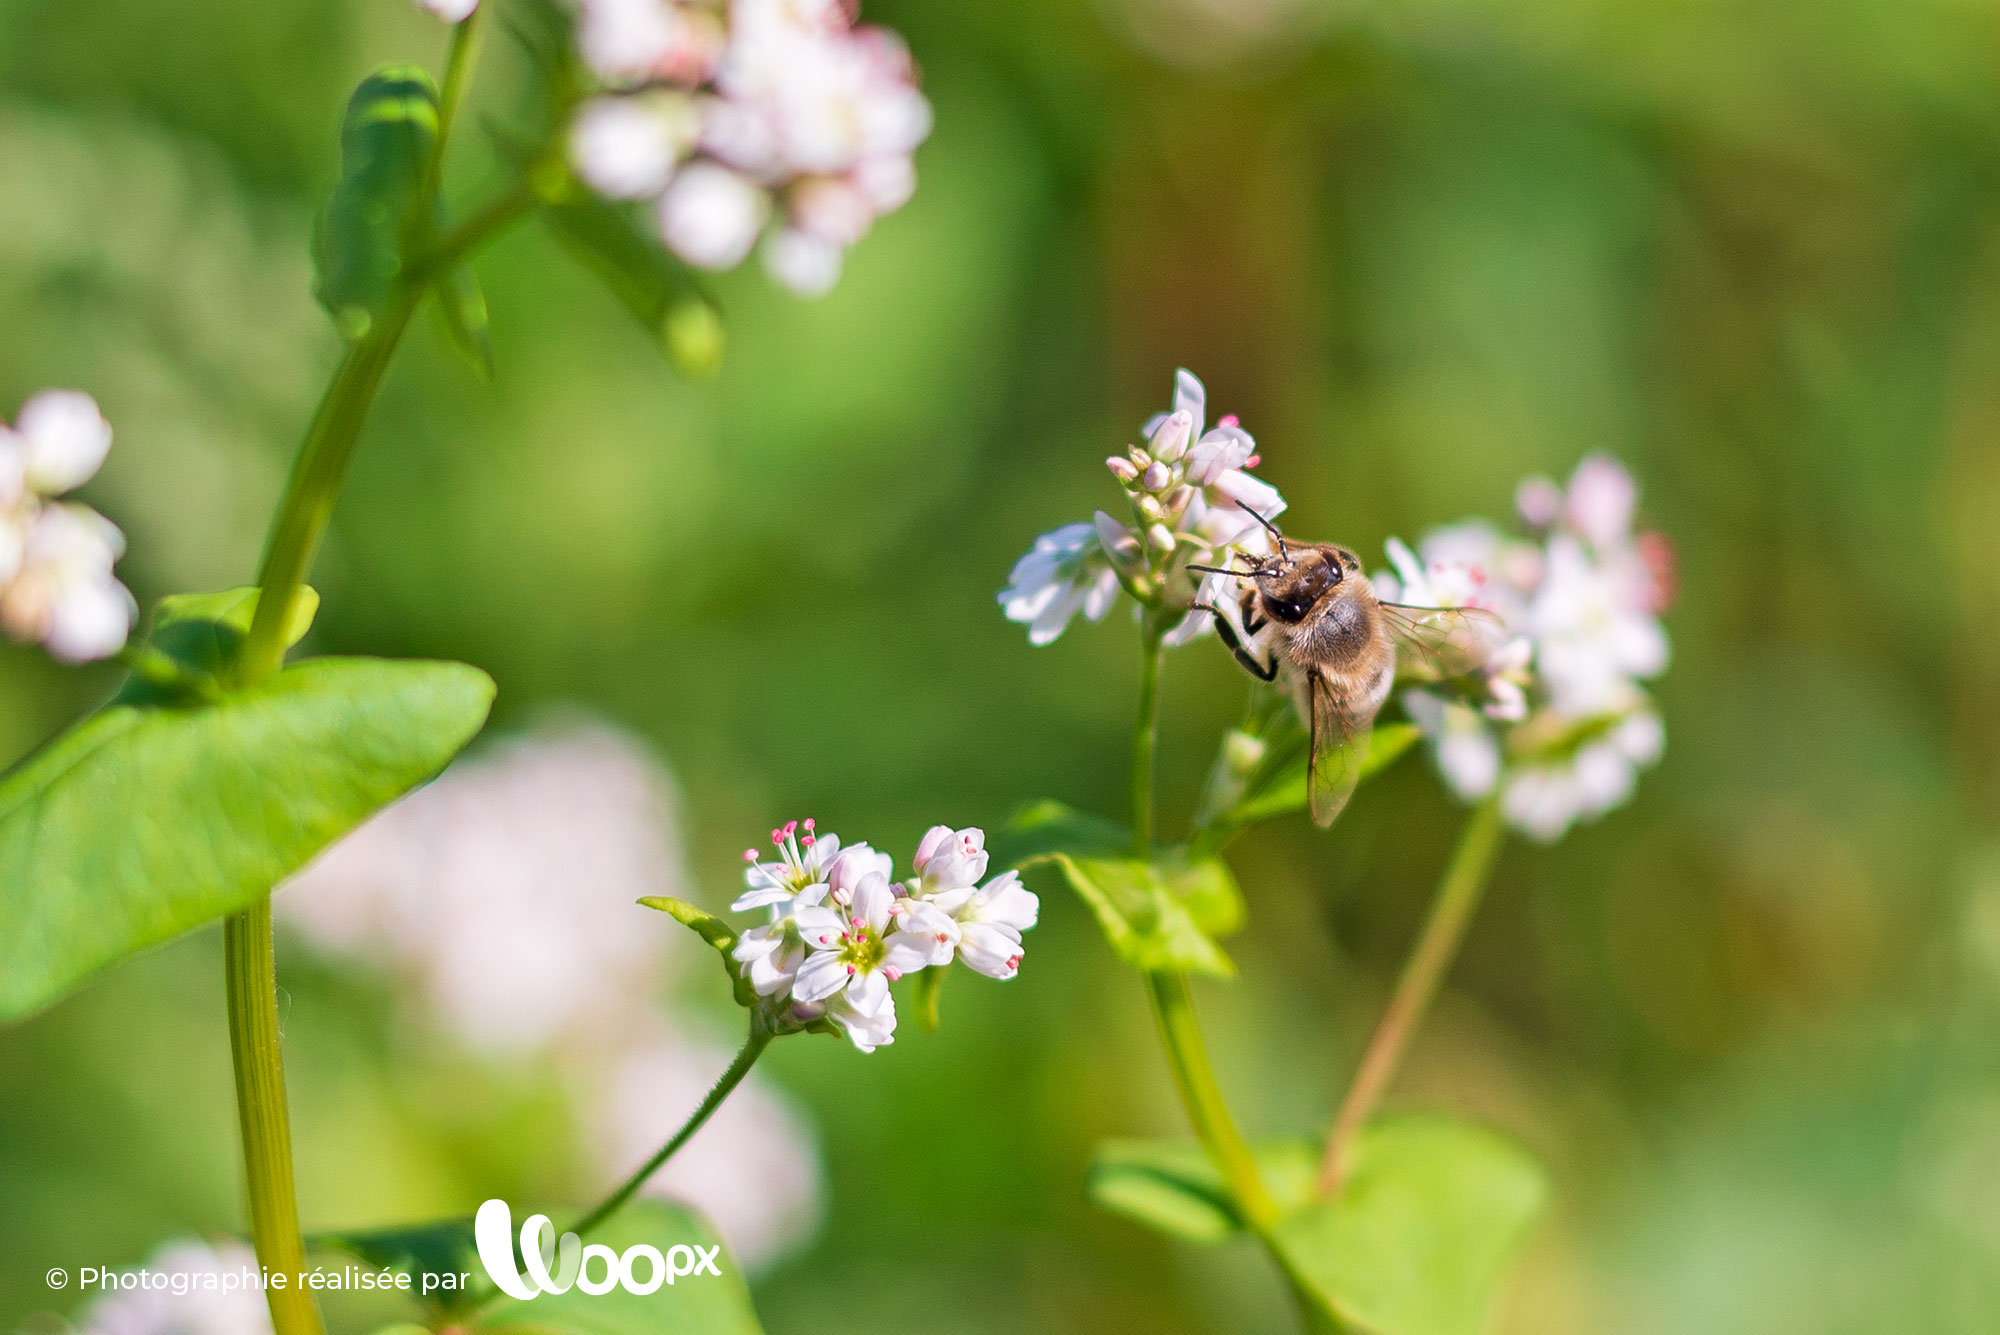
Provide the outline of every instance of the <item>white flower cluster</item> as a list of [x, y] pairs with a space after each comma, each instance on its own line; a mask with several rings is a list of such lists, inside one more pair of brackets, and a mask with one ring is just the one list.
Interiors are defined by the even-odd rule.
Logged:
[[930, 133], [931, 108], [916, 86], [916, 69], [902, 40], [886, 29], [855, 24], [848, 0], [577, 0], [580, 58], [607, 90], [583, 102], [569, 129], [569, 157], [580, 179], [613, 199], [651, 201], [665, 245], [689, 265], [712, 270], [733, 269], [763, 237], [762, 259], [774, 278], [801, 296], [819, 296], [836, 284], [847, 248], [862, 239], [877, 218], [903, 206], [915, 190], [914, 151]]
[[[1011, 570], [1009, 587], [998, 595], [1007, 619], [1028, 625], [1030, 642], [1039, 646], [1055, 641], [1079, 610], [1091, 621], [1100, 620], [1116, 601], [1121, 585], [1139, 598], [1171, 608], [1191, 609], [1197, 588], [1184, 570], [1189, 561], [1225, 566], [1235, 554], [1259, 558], [1271, 552], [1269, 535], [1248, 510], [1270, 519], [1285, 509], [1278, 490], [1247, 472], [1260, 462], [1253, 439], [1231, 414], [1205, 430], [1205, 388], [1199, 379], [1185, 369], [1177, 371], [1173, 410], [1150, 419], [1140, 430], [1147, 443], [1106, 459], [1106, 465], [1127, 493], [1131, 517], [1128, 523], [1099, 510], [1091, 523], [1073, 523], [1041, 536]], [[1183, 644], [1211, 627], [1210, 614], [1189, 610], [1165, 634], [1168, 644]]]
[[96, 1299], [79, 1315], [78, 1335], [270, 1335], [272, 1324], [261, 1284], [258, 1260], [250, 1248], [233, 1240], [213, 1245], [191, 1237], [162, 1244], [142, 1267], [151, 1283], [122, 1286]]
[[11, 429], [0, 422], [0, 626], [16, 641], [42, 644], [55, 658], [72, 663], [107, 658], [124, 647], [136, 614], [136, 603], [112, 570], [124, 551], [123, 536], [114, 525], [86, 505], [57, 499], [94, 476], [108, 453], [113, 433], [93, 399], [77, 390], [45, 390], [26, 401]]
[[[635, 900], [688, 893], [671, 780], [638, 743], [598, 723], [554, 725], [486, 747], [365, 824], [290, 882], [276, 899], [278, 913], [319, 954], [392, 976], [409, 1021], [437, 1030], [497, 1065], [557, 1072], [590, 1139], [582, 1154], [597, 1169], [592, 1191], [620, 1182], [672, 1131], [733, 1055], [693, 1016], [663, 1005], [689, 944], [643, 928]], [[681, 1154], [647, 1182], [643, 1192], [690, 1201], [714, 1222], [736, 1257], [754, 1269], [810, 1238], [821, 1213], [821, 1168], [808, 1121], [761, 1073], [753, 1073]]]
[[1530, 537], [1512, 537], [1479, 520], [1430, 533], [1415, 552], [1393, 538], [1387, 546], [1395, 570], [1373, 579], [1382, 598], [1425, 606], [1484, 608], [1499, 617], [1513, 637], [1488, 663], [1471, 701], [1424, 689], [1404, 693], [1405, 708], [1426, 733], [1447, 784], [1464, 800], [1479, 800], [1499, 787], [1502, 812], [1512, 826], [1545, 843], [1626, 801], [1634, 788], [1638, 770], [1658, 762], [1666, 741], [1659, 715], [1639, 683], [1665, 670], [1670, 648], [1658, 618], [1673, 596], [1672, 553], [1663, 535], [1632, 531], [1638, 491], [1628, 471], [1609, 457], [1593, 456], [1579, 464], [1566, 490], [1547, 478], [1531, 478], [1518, 489], [1517, 505]]
[[732, 952], [779, 1026], [799, 1026], [825, 1018], [835, 1024], [864, 1053], [892, 1042], [897, 1018], [889, 984], [915, 971], [961, 961], [979, 973], [1002, 980], [1015, 976], [1022, 958], [1021, 935], [1038, 921], [1039, 902], [1011, 869], [981, 884], [989, 865], [981, 829], [938, 826], [926, 832], [912, 861], [913, 877], [896, 883], [891, 858], [864, 843], [842, 847], [837, 835], [817, 833], [810, 818], [772, 831], [776, 861], [761, 861], [756, 849], [745, 851], [747, 891], [731, 905], [733, 912], [767, 908], [768, 923], [745, 932]]

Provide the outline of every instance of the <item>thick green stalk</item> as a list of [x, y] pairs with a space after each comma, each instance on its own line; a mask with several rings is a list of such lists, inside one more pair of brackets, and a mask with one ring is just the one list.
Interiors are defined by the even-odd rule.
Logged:
[[751, 1034], [730, 1065], [683, 1125], [645, 1164], [569, 1230], [583, 1237], [613, 1215], [698, 1131], [746, 1076], [760, 1055], [772, 1040], [772, 1035], [754, 1027]]
[[1145, 859], [1150, 853], [1152, 837], [1154, 762], [1158, 728], [1157, 723], [1158, 686], [1163, 655], [1162, 636], [1153, 613], [1147, 612], [1142, 622], [1142, 655], [1137, 718], [1134, 732], [1130, 786], [1134, 856]]
[[1260, 1177], [1252, 1153], [1233, 1120], [1212, 1069], [1197, 1022], [1185, 973], [1157, 972], [1148, 975], [1155, 1012], [1164, 1044], [1186, 1112], [1201, 1142], [1220, 1171], [1240, 1213], [1253, 1232], [1260, 1233], [1276, 1220], [1276, 1209]]
[[1496, 797], [1489, 797], [1473, 810], [1445, 872], [1429, 916], [1406, 963], [1383, 1016], [1367, 1046], [1353, 1082], [1329, 1130], [1321, 1165], [1319, 1188], [1323, 1194], [1337, 1193], [1345, 1177], [1354, 1139], [1379, 1103], [1408, 1043], [1459, 946], [1488, 881], [1502, 841], [1503, 829]]
[[[1213, 1071], [1194, 1011], [1186, 975], [1177, 971], [1148, 973], [1149, 988], [1161, 1037], [1183, 1105], [1199, 1139], [1222, 1174], [1237, 1207], [1252, 1229], [1261, 1232], [1277, 1215], [1256, 1168], [1253, 1156], [1233, 1121]], [[1153, 774], [1158, 724], [1158, 687], [1163, 653], [1161, 629], [1150, 612], [1142, 621], [1142, 657], [1138, 712], [1133, 741], [1131, 791], [1134, 857], [1149, 858], [1152, 845]]]
[[[321, 1317], [300, 1280], [305, 1249], [298, 1218], [277, 1010], [270, 898], [265, 896], [225, 920], [225, 963], [229, 1025], [253, 1241], [261, 1264], [272, 1274], [288, 1276], [285, 1288], [267, 1288], [266, 1297], [276, 1335], [322, 1335]], [[397, 287], [365, 335], [350, 344], [309, 426], [286, 488], [259, 573], [259, 604], [233, 669], [238, 686], [255, 685], [280, 671], [285, 653], [284, 632], [290, 609], [326, 530], [349, 462], [389, 362], [426, 290], [428, 269], [418, 265]], [[451, 126], [476, 60], [483, 6], [455, 30], [445, 85], [437, 146], [426, 168], [425, 195], [435, 191]], [[459, 257], [487, 238], [497, 227], [490, 225], [459, 239]]]
[[315, 415], [296, 460], [259, 575], [260, 594], [252, 625], [239, 653], [235, 670], [239, 685], [252, 685], [274, 674], [283, 663], [285, 622], [295, 593], [304, 580], [333, 511], [342, 480], [385, 370], [422, 296], [422, 289], [399, 285], [367, 334], [351, 343]]
[[298, 1224], [276, 999], [269, 896], [225, 921], [227, 1003], [242, 1145], [246, 1164], [252, 1240], [260, 1265], [269, 1276], [283, 1276], [283, 1287], [267, 1287], [266, 1296], [276, 1335], [319, 1335], [323, 1329], [317, 1309], [303, 1283], [304, 1247]]

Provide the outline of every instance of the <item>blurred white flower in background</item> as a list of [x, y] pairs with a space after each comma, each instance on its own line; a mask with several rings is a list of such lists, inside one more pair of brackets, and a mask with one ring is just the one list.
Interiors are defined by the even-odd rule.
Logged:
[[258, 1285], [259, 1267], [252, 1249], [234, 1240], [211, 1245], [193, 1238], [166, 1242], [150, 1256], [143, 1267], [180, 1288], [131, 1288], [110, 1292], [90, 1303], [78, 1317], [78, 1335], [270, 1335], [272, 1325], [263, 1291]]
[[1501, 811], [1512, 826], [1545, 843], [1628, 800], [1640, 770], [1659, 762], [1665, 746], [1664, 726], [1641, 683], [1666, 669], [1670, 649], [1658, 616], [1673, 599], [1672, 549], [1660, 534], [1633, 530], [1638, 491], [1627, 469], [1605, 456], [1591, 456], [1578, 465], [1566, 489], [1545, 478], [1530, 478], [1517, 491], [1517, 507], [1530, 537], [1514, 538], [1479, 520], [1434, 531], [1413, 551], [1393, 538], [1387, 546], [1394, 569], [1373, 578], [1382, 598], [1425, 606], [1482, 608], [1498, 616], [1513, 636], [1460, 695], [1421, 689], [1404, 692], [1405, 709], [1425, 733], [1446, 783], [1461, 800], [1478, 801], [1499, 788]]
[[53, 657], [73, 663], [109, 658], [124, 647], [138, 609], [113, 569], [124, 552], [124, 539], [118, 528], [89, 507], [55, 499], [94, 477], [109, 451], [113, 432], [93, 399], [77, 390], [44, 390], [24, 403], [12, 428], [0, 422], [0, 626], [16, 641], [42, 644]]
[[[634, 902], [643, 896], [687, 894], [672, 781], [636, 741], [603, 725], [571, 722], [488, 745], [358, 829], [290, 882], [276, 899], [279, 916], [321, 954], [393, 977], [410, 1018], [434, 1025], [492, 1061], [555, 1060], [587, 1126], [623, 1126], [609, 1145], [586, 1147], [592, 1157], [619, 1167], [640, 1126], [656, 1145], [698, 1101], [714, 1073], [700, 1025], [660, 1009], [685, 946]], [[755, 1073], [702, 1133], [720, 1159], [685, 1151], [661, 1179], [710, 1217], [745, 1263], [809, 1233], [819, 1209], [819, 1159], [801, 1119]], [[687, 1098], [636, 1110], [627, 1085], [636, 1079], [689, 1088]], [[775, 1127], [781, 1138], [750, 1147]]]
[[1100, 620], [1117, 600], [1122, 581], [1144, 591], [1161, 591], [1168, 606], [1189, 609], [1166, 631], [1166, 643], [1180, 645], [1212, 628], [1209, 613], [1191, 610], [1196, 601], [1226, 608], [1234, 604], [1233, 582], [1211, 575], [1197, 585], [1185, 571], [1188, 562], [1224, 566], [1237, 557], [1261, 558], [1272, 551], [1269, 533], [1251, 512], [1270, 520], [1287, 506], [1277, 489], [1247, 471], [1260, 463], [1254, 440], [1231, 414], [1207, 428], [1205, 387], [1196, 376], [1184, 369], [1177, 371], [1173, 410], [1150, 418], [1140, 430], [1147, 443], [1106, 459], [1106, 465], [1127, 495], [1130, 516], [1125, 521], [1099, 510], [1090, 524], [1073, 523], [1043, 535], [1015, 565], [999, 598], [1007, 619], [1029, 625], [1030, 642], [1040, 647], [1056, 639], [1079, 610], [1090, 620]]
[[420, 7], [448, 22], [457, 23], [467, 18], [477, 9], [479, 0], [416, 0]]
[[855, 24], [850, 5], [836, 0], [577, 0], [579, 56], [606, 90], [584, 101], [568, 131], [569, 158], [579, 178], [610, 198], [655, 200], [661, 238], [676, 255], [695, 267], [725, 271], [744, 261], [762, 236], [765, 267], [777, 281], [802, 296], [819, 296], [836, 284], [847, 248], [862, 240], [876, 219], [903, 206], [914, 191], [913, 152], [930, 134], [931, 108], [917, 88], [917, 70], [900, 38], [883, 28]]

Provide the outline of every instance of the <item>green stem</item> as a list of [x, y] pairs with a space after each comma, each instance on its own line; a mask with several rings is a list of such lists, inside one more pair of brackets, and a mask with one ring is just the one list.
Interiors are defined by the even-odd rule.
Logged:
[[1439, 886], [1437, 897], [1382, 1017], [1365, 1050], [1354, 1079], [1328, 1132], [1318, 1186], [1323, 1195], [1337, 1192], [1345, 1179], [1354, 1139], [1379, 1103], [1408, 1043], [1459, 946], [1488, 881], [1502, 841], [1503, 829], [1496, 795], [1485, 799], [1471, 814]]
[[[468, 16], [454, 26], [440, 98], [437, 136], [427, 164], [418, 200], [434, 200], [441, 185], [445, 153], [453, 127], [481, 49], [484, 23], [490, 4], [481, 3]], [[427, 225], [434, 214], [432, 210], [420, 209], [417, 215]]]
[[267, 1274], [285, 1276], [284, 1287], [268, 1287], [266, 1297], [276, 1335], [320, 1335], [323, 1324], [302, 1279], [304, 1248], [298, 1223], [276, 999], [269, 896], [225, 920], [225, 943], [227, 1010], [243, 1152], [246, 1163], [251, 1234], [258, 1260]]
[[314, 417], [295, 463], [266, 551], [259, 579], [260, 593], [251, 629], [239, 653], [236, 670], [239, 685], [252, 685], [275, 673], [283, 663], [285, 626], [294, 595], [305, 578], [329, 520], [349, 461], [387, 365], [422, 296], [422, 289], [404, 285], [394, 290], [386, 307], [363, 337], [351, 343]]
[[[1256, 1169], [1253, 1156], [1233, 1121], [1212, 1068], [1195, 1013], [1186, 975], [1175, 970], [1148, 973], [1151, 997], [1163, 1044], [1186, 1112], [1201, 1142], [1220, 1171], [1241, 1214], [1253, 1230], [1260, 1232], [1276, 1219], [1276, 1211]], [[1138, 711], [1133, 740], [1131, 794], [1134, 857], [1149, 858], [1152, 846], [1153, 773], [1158, 725], [1158, 688], [1163, 652], [1161, 628], [1150, 611], [1142, 620], [1142, 658]]]
[[1194, 1011], [1186, 976], [1178, 972], [1155, 972], [1148, 975], [1154, 1007], [1162, 1038], [1185, 1109], [1199, 1139], [1222, 1174], [1231, 1196], [1251, 1231], [1260, 1233], [1276, 1220], [1276, 1209], [1259, 1175], [1251, 1151], [1235, 1125], [1211, 1067]]
[[772, 1039], [772, 1035], [754, 1027], [742, 1049], [682, 1127], [636, 1172], [569, 1230], [583, 1237], [618, 1211], [640, 1188], [648, 1178], [660, 1168], [695, 1134], [745, 1077]]
[[526, 183], [516, 183], [437, 241], [433, 248], [418, 261], [419, 276], [428, 279], [447, 274], [500, 232], [532, 211], [539, 201]]
[[1154, 756], [1156, 748], [1158, 687], [1163, 653], [1162, 634], [1153, 614], [1149, 610], [1142, 620], [1142, 655], [1137, 720], [1134, 732], [1130, 797], [1134, 856], [1142, 859], [1150, 856], [1152, 837]]

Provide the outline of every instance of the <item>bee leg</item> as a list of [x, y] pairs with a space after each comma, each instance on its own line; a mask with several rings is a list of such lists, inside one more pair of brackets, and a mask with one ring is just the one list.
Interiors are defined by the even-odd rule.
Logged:
[[1279, 667], [1274, 656], [1265, 662], [1261, 662], [1247, 650], [1228, 621], [1214, 607], [1197, 602], [1194, 609], [1208, 612], [1212, 615], [1216, 630], [1226, 646], [1245, 669], [1264, 682], [1274, 681]]

